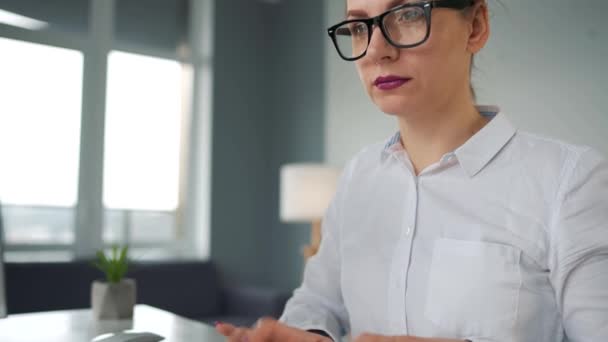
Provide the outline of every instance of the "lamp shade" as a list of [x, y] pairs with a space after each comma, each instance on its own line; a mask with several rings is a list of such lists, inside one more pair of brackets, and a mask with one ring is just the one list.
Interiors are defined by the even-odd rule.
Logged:
[[329, 205], [329, 204], [335, 193], [340, 170], [338, 169], [318, 164], [289, 164], [281, 167], [280, 174], [280, 219], [284, 222], [311, 222], [322, 218]]

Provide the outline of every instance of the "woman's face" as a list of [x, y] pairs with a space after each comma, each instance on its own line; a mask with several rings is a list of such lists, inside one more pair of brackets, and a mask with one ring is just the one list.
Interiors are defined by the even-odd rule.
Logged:
[[[442, 8], [432, 9], [430, 36], [426, 42], [416, 47], [405, 49], [396, 48], [387, 42], [378, 27], [374, 27], [373, 33], [366, 55], [355, 62], [361, 80], [373, 102], [385, 113], [401, 115], [439, 111], [449, 108], [455, 99], [461, 99], [469, 94], [469, 72], [471, 57], [471, 50], [470, 37], [473, 30], [472, 19], [464, 15], [462, 11]], [[366, 18], [376, 16], [400, 4], [419, 1], [370, 0], [347, 0], [347, 19]], [[377, 83], [392, 75], [408, 81], [389, 84]]]

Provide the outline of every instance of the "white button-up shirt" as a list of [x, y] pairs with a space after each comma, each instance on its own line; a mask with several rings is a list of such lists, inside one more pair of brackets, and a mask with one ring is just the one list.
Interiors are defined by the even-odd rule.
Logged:
[[608, 163], [594, 150], [540, 137], [516, 130], [504, 115], [491, 108], [480, 108], [480, 112], [494, 118], [465, 144], [416, 175], [397, 134], [385, 144], [373, 145], [360, 152], [345, 168], [335, 197], [324, 219], [320, 251], [307, 263], [303, 282], [288, 303], [281, 320], [297, 328], [325, 330], [336, 340], [345, 332], [354, 337], [365, 332], [387, 335], [405, 335], [500, 342], [608, 342]]

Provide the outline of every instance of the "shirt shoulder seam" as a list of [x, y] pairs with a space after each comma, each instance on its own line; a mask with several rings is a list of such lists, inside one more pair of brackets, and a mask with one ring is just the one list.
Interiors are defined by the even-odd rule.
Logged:
[[561, 181], [556, 192], [554, 201], [551, 219], [549, 224], [550, 230], [550, 250], [552, 250], [555, 243], [555, 239], [557, 235], [554, 231], [562, 208], [562, 203], [565, 198], [565, 195], [568, 187], [571, 183], [573, 174], [580, 161], [582, 155], [591, 150], [591, 147], [586, 147], [580, 150], [572, 148], [572, 145], [564, 144], [564, 146], [569, 146], [568, 150], [569, 154], [566, 158], [565, 162], [563, 163], [559, 178]]
[[534, 133], [527, 131], [522, 130], [518, 130], [516, 134], [527, 138], [539, 140], [547, 143], [551, 143], [570, 151], [583, 147], [581, 148], [587, 149], [584, 146], [575, 144], [565, 141], [552, 137]]

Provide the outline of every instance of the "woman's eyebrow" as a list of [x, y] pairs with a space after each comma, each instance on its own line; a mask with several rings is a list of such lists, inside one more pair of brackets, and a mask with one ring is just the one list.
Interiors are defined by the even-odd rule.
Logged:
[[[359, 18], [368, 17], [368, 15], [364, 10], [358, 9], [350, 9], [352, 10], [347, 10], [346, 14], [346, 18], [355, 17]], [[417, 2], [416, 0], [394, 0], [390, 2], [386, 9], [387, 10], [395, 7], [402, 4], [408, 3]]]
[[346, 18], [357, 17], [367, 17], [367, 13], [365, 11], [356, 9], [351, 9], [353, 10], [348, 10], [346, 13]]

